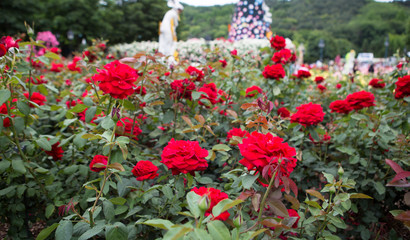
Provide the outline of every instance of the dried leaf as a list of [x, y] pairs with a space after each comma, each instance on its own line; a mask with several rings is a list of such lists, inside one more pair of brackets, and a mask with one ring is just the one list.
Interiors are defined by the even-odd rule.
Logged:
[[294, 210], [298, 210], [300, 208], [300, 204], [298, 200], [294, 197], [290, 195], [286, 194], [285, 193], [284, 198], [292, 204], [291, 208], [296, 209]]
[[228, 110], [230, 109], [226, 110], [227, 113], [236, 119], [238, 118], [238, 116], [236, 112], [232, 110]]
[[182, 116], [182, 118], [192, 129], [193, 125], [190, 119], [188, 119], [190, 118], [186, 116]]
[[205, 120], [203, 116], [201, 115], [197, 115], [196, 114], [195, 119], [202, 124], [201, 125], [202, 127], [205, 123]]
[[307, 189], [306, 192], [311, 195], [323, 201], [325, 201], [325, 199], [321, 193], [315, 190], [311, 189]]

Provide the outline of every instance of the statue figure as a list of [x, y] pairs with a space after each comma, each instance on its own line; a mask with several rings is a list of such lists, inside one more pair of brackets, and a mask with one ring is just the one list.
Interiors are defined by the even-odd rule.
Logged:
[[159, 47], [158, 51], [163, 54], [167, 56], [171, 56], [171, 58], [176, 57], [177, 53], [176, 52], [177, 37], [176, 33], [176, 29], [178, 25], [179, 19], [180, 21], [179, 14], [183, 11], [183, 7], [178, 0], [169, 0], [167, 5], [171, 8], [164, 16], [162, 22], [160, 23], [159, 34]]
[[229, 32], [229, 39], [234, 40], [238, 40], [247, 38], [260, 39], [265, 39], [270, 32], [270, 25], [272, 22], [272, 15], [268, 7], [263, 0], [241, 0], [237, 3], [230, 27]]

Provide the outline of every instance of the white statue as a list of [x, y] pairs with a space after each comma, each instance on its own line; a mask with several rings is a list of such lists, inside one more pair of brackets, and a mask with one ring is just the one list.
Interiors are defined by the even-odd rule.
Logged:
[[183, 7], [178, 0], [168, 0], [168, 7], [173, 8], [167, 12], [160, 24], [159, 41], [159, 47], [158, 51], [163, 54], [167, 56], [171, 56], [171, 58], [176, 57], [176, 42], [177, 44], [176, 27], [178, 26], [179, 18], [179, 14], [183, 11]]

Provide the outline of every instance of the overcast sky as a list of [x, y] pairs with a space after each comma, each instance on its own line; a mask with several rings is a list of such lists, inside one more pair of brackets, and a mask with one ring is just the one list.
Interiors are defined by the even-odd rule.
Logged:
[[[222, 5], [232, 3], [236, 3], [240, 0], [180, 0], [180, 2], [194, 6], [205, 6]], [[387, 2], [391, 0], [389, 0], [377, 0], [380, 2]]]

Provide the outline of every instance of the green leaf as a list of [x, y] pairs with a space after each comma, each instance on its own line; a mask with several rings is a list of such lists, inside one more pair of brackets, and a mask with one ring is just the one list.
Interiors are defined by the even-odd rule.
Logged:
[[57, 240], [69, 240], [72, 238], [73, 228], [72, 222], [67, 220], [62, 220], [64, 221], [60, 221], [59, 225], [56, 231], [55, 238]]
[[55, 209], [55, 206], [53, 204], [49, 204], [46, 208], [46, 210], [45, 214], [46, 218], [50, 218], [50, 216], [54, 213]]
[[15, 171], [19, 173], [24, 174], [26, 173], [26, 167], [25, 169], [24, 162], [22, 160], [18, 159], [17, 160], [13, 160], [12, 163], [12, 167]]
[[11, 94], [9, 90], [7, 89], [4, 89], [0, 90], [0, 105], [2, 105], [10, 98]]
[[261, 229], [253, 233], [250, 237], [250, 239], [253, 239], [257, 236], [268, 230], [269, 229]]
[[200, 216], [200, 210], [198, 206], [199, 201], [202, 197], [194, 192], [190, 191], [187, 195], [188, 208], [193, 215], [197, 218]]
[[127, 200], [121, 197], [118, 197], [110, 199], [111, 202], [116, 205], [123, 205], [125, 204]]
[[59, 60], [61, 59], [60, 56], [52, 52], [48, 52], [43, 55], [44, 56], [48, 58], [54, 59], [55, 60]]
[[310, 206], [314, 207], [318, 209], [322, 209], [322, 208], [317, 202], [313, 201], [306, 201], [304, 202]]
[[47, 238], [59, 225], [58, 223], [54, 223], [54, 224], [42, 230], [37, 237], [36, 240], [43, 240]]
[[30, 113], [30, 108], [28, 104], [24, 101], [18, 101], [17, 103], [17, 107], [21, 113], [23, 113], [25, 115], [29, 115]]
[[202, 94], [200, 92], [194, 91], [193, 90], [191, 97], [192, 95], [192, 100], [194, 101], [199, 99], [200, 98]]
[[337, 147], [336, 149], [341, 152], [345, 153], [349, 155], [353, 155], [355, 153], [355, 149], [351, 148], [352, 147], [340, 146], [342, 147]]
[[170, 110], [166, 112], [163, 117], [163, 123], [166, 124], [172, 122], [174, 119], [174, 112]]
[[212, 221], [207, 224], [207, 225], [209, 232], [214, 240], [224, 240], [231, 239], [230, 233], [228, 229], [222, 221], [216, 220], [217, 221]]
[[253, 176], [249, 174], [245, 176], [242, 180], [242, 185], [244, 189], [251, 189], [251, 188], [253, 184], [259, 176], [259, 174], [257, 174]]
[[11, 165], [10, 161], [3, 159], [4, 160], [0, 161], [0, 173], [2, 173], [6, 171], [10, 166]]
[[136, 109], [135, 105], [131, 102], [128, 100], [124, 100], [123, 104], [124, 108], [131, 111], [135, 111]]
[[174, 196], [172, 189], [168, 186], [167, 187], [166, 185], [162, 187], [162, 191], [166, 197], [170, 200], [172, 200]]
[[112, 202], [107, 200], [106, 200], [104, 201], [103, 202], [103, 209], [104, 215], [107, 220], [111, 220], [114, 219], [115, 215], [114, 206]]
[[369, 199], [373, 199], [373, 198], [365, 194], [359, 193], [355, 193], [357, 194], [352, 194], [350, 195], [350, 199], [358, 198]]
[[225, 200], [220, 201], [217, 205], [213, 207], [212, 212], [212, 214], [216, 217], [220, 215], [220, 214], [237, 205], [243, 202], [244, 201], [239, 199], [232, 201], [234, 200], [227, 199], [223, 199]]
[[111, 118], [107, 116], [108, 117], [106, 117], [102, 120], [101, 125], [105, 130], [108, 130], [112, 128], [112, 126], [113, 128], [115, 124], [114, 122]]
[[48, 140], [44, 138], [38, 138], [40, 139], [36, 139], [35, 141], [39, 147], [46, 151], [51, 151], [52, 149], [52, 147]]
[[91, 107], [86, 111], [85, 117], [85, 121], [88, 123], [92, 122], [91, 121], [94, 117], [96, 113], [97, 107], [95, 106]]
[[342, 229], [346, 229], [347, 227], [347, 226], [344, 222], [344, 221], [337, 217], [333, 216], [330, 214], [328, 214], [328, 218], [330, 219], [330, 222], [338, 228]]
[[131, 216], [132, 216], [142, 210], [144, 209], [140, 206], [137, 206], [135, 207], [131, 210], [129, 211], [125, 217], [125, 219]]
[[329, 173], [322, 172], [325, 178], [327, 179], [328, 183], [333, 183], [334, 181], [334, 176], [331, 174], [327, 174]]
[[177, 226], [179, 227], [174, 227], [167, 231], [163, 238], [163, 240], [180, 240], [184, 239], [182, 237], [187, 233], [193, 230], [193, 228], [191, 228], [183, 226]]
[[10, 186], [4, 189], [0, 190], [0, 196], [2, 196], [6, 195], [11, 192], [15, 189], [15, 186]]
[[381, 195], [383, 195], [386, 191], [386, 189], [384, 185], [380, 182], [374, 182], [374, 186], [377, 192]]
[[75, 105], [72, 109], [71, 107], [70, 112], [78, 113], [83, 112], [87, 107], [88, 109], [88, 106], [83, 104], [79, 104]]
[[218, 144], [212, 147], [213, 152], [214, 151], [222, 151], [226, 152], [231, 150], [231, 149], [228, 145], [224, 144]]
[[105, 226], [103, 225], [97, 225], [92, 228], [88, 230], [83, 234], [82, 234], [78, 240], [85, 240], [89, 239], [98, 234], [103, 230]]
[[272, 90], [274, 96], [278, 96], [281, 92], [280, 88], [278, 86], [274, 86]]
[[159, 228], [167, 230], [169, 230], [174, 224], [168, 220], [160, 219], [152, 219], [139, 224], [143, 224]]
[[194, 231], [196, 237], [200, 240], [213, 240], [211, 236], [208, 232], [202, 229], [196, 228]]
[[118, 222], [114, 224], [114, 225], [106, 227], [106, 231], [105, 236], [107, 240], [127, 240], [128, 238], [128, 230], [126, 226], [123, 223], [119, 222]]

